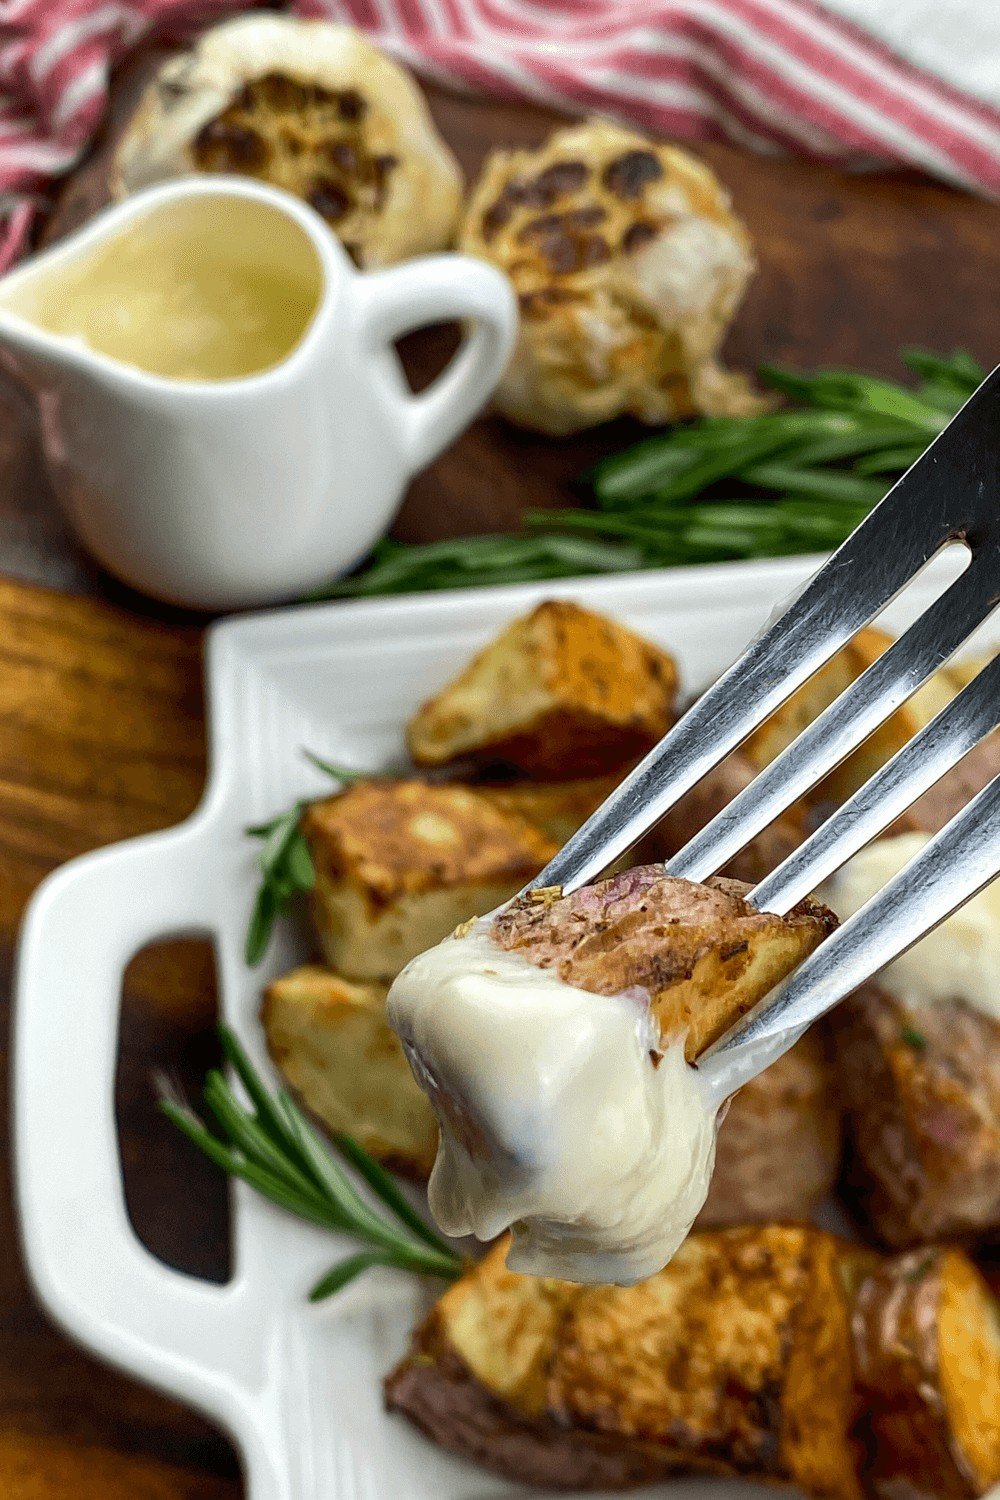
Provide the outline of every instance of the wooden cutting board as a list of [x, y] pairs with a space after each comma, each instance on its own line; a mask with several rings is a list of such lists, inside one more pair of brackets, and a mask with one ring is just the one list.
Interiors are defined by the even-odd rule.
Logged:
[[[0, 575], [54, 585], [58, 592], [0, 580], [0, 979], [7, 994], [17, 924], [26, 899], [49, 868], [89, 847], [178, 821], [198, 800], [204, 767], [199, 628], [112, 585], [74, 549], [51, 505], [27, 405], [7, 388], [0, 390]], [[966, 346], [986, 362], [1000, 354], [996, 288], [1000, 281], [1000, 211], [994, 206], [906, 176], [854, 178], [808, 164], [765, 161], [719, 144], [703, 151], [728, 183], [758, 245], [762, 268], [728, 345], [731, 362], [841, 363], [892, 374], [900, 345]], [[241, 1494], [237, 1462], [227, 1443], [191, 1413], [113, 1373], [70, 1345], [47, 1321], [32, 1300], [15, 1241], [8, 1150], [0, 1153], [0, 1494], [15, 1500], [216, 1500]], [[128, 1201], [136, 1228], [155, 1252], [192, 1273], [223, 1278], [227, 1268], [225, 1195], [220, 1181], [154, 1114], [149, 1068], [169, 1064], [192, 1087], [208, 1063], [214, 998], [211, 954], [199, 943], [160, 947], [137, 958], [126, 977], [118, 1104]], [[512, 527], [524, 506], [565, 502], [569, 480], [598, 453], [632, 435], [628, 423], [568, 442], [549, 443], [485, 417], [412, 487], [395, 528], [399, 536], [420, 539]], [[526, 144], [543, 136], [556, 117], [541, 109], [471, 101], [434, 91], [433, 112], [471, 175], [494, 144]], [[117, 80], [113, 132], [62, 193], [48, 232], [56, 236], [86, 218], [104, 200], [108, 146], [152, 61], [147, 55]], [[435, 332], [408, 343], [407, 365], [418, 383], [435, 371], [451, 347], [448, 334]], [[8, 1053], [6, 1005], [0, 1012], [0, 1043]]]

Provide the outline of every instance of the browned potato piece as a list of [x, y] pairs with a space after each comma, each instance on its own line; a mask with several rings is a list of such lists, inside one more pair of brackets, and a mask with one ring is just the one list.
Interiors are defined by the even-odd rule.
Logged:
[[[640, 861], [665, 861], [680, 850], [752, 781], [758, 769], [742, 751], [737, 749], [676, 804], [637, 847]], [[803, 804], [796, 804], [741, 850], [721, 873], [754, 885], [778, 866], [804, 839], [807, 833]]]
[[853, 1403], [848, 1299], [839, 1270], [839, 1242], [817, 1229], [765, 1226], [693, 1234], [661, 1273], [633, 1288], [585, 1287], [518, 1276], [504, 1268], [505, 1242], [443, 1296], [415, 1335], [412, 1351], [386, 1382], [389, 1408], [403, 1412], [436, 1442], [523, 1483], [568, 1488], [616, 1488], [692, 1469], [792, 1483], [821, 1497], [859, 1497], [849, 1437]]
[[686, 1032], [686, 1055], [691, 1062], [812, 951], [836, 924], [834, 914], [815, 900], [804, 901], [784, 917], [754, 910], [745, 900], [746, 885], [717, 876], [702, 885], [665, 875], [659, 866], [641, 866], [562, 897], [558, 890], [529, 892], [497, 915], [492, 926], [494, 940], [540, 967], [554, 969], [562, 980], [595, 994], [614, 995], [634, 987], [647, 991], [663, 1038]]
[[[742, 750], [757, 770], [767, 765], [884, 652], [894, 639], [881, 630], [869, 627], [860, 632], [745, 741]], [[843, 802], [889, 760], [893, 754], [950, 701], [962, 684], [962, 679], [947, 666], [941, 669], [901, 708], [817, 787], [809, 800], [816, 802]]]
[[811, 1031], [770, 1067], [746, 1084], [734, 1098], [718, 1134], [715, 1165], [709, 1196], [696, 1222], [701, 1227], [782, 1221], [807, 1222], [820, 1202], [834, 1187], [840, 1160], [841, 1110], [833, 1084], [826, 1048], [818, 1031]]
[[663, 737], [674, 715], [678, 673], [670, 655], [613, 621], [566, 601], [548, 601], [507, 627], [447, 687], [420, 708], [408, 724], [408, 750], [418, 765], [438, 765], [465, 758], [511, 765], [537, 779], [556, 780], [601, 775], [631, 763]]
[[[668, 860], [743, 790], [751, 780], [891, 643], [891, 637], [871, 628], [860, 635], [735, 751], [676, 805], [638, 847], [641, 860]], [[948, 664], [860, 750], [809, 795], [812, 805], [843, 801], [984, 666], [986, 658], [978, 657]], [[892, 833], [920, 829], [934, 833], [1000, 770], [1000, 735], [994, 735], [978, 747], [900, 820]], [[801, 801], [793, 805], [734, 858], [722, 873], [756, 884], [799, 845], [811, 830], [807, 804]]]
[[1000, 1482], [1000, 1312], [987, 1286], [969, 1259], [957, 1249], [921, 1249], [893, 1258], [864, 1278], [856, 1293], [852, 1321], [858, 1384], [863, 1408], [859, 1431], [866, 1450], [864, 1469], [871, 1493], [889, 1500], [977, 1500]]
[[339, 972], [363, 980], [391, 981], [411, 958], [444, 938], [456, 925], [507, 900], [547, 863], [559, 846], [514, 810], [499, 807], [489, 796], [470, 787], [387, 780], [358, 781], [338, 795], [307, 808], [302, 825], [317, 870], [312, 912], [327, 963]]
[[980, 1238], [1000, 1228], [1000, 1024], [959, 1001], [914, 1007], [870, 984], [837, 1008], [832, 1017], [839, 1082], [846, 1111], [850, 1187], [879, 1238], [896, 1248], [939, 1238]]
[[431, 1107], [415, 1082], [400, 1046], [385, 1017], [385, 986], [353, 983], [319, 966], [305, 966], [273, 982], [266, 991], [261, 1015], [270, 1054], [281, 1072], [316, 1117], [334, 1133], [349, 1132], [375, 1157], [396, 1169], [421, 1179], [428, 1177], [437, 1147], [438, 1129]]
[[[877, 1234], [894, 1248], [942, 1237], [979, 1238], [1000, 1228], [1000, 1024], [954, 999], [950, 1004], [915, 1007], [870, 984], [834, 1013], [838, 1070], [848, 1117], [851, 1186]], [[891, 832], [936, 833], [1000, 771], [1000, 734], [992, 734], [906, 812]], [[969, 679], [983, 663], [979, 658], [949, 669], [957, 680]]]

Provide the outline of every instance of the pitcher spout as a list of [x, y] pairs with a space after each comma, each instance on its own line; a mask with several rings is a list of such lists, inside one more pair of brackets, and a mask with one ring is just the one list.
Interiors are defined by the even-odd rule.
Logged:
[[0, 281], [0, 346], [22, 376], [59, 367], [144, 385], [167, 382], [204, 385], [262, 375], [284, 363], [305, 339], [324, 297], [324, 266], [313, 240], [302, 223], [298, 204], [291, 213], [277, 193], [243, 181], [188, 179], [129, 198]]
[[[0, 282], [0, 369], [30, 391], [35, 392], [51, 383], [52, 377], [65, 368], [72, 351], [66, 347], [68, 341], [55, 334], [32, 317], [30, 307], [22, 304], [19, 296], [8, 297], [5, 282]], [[7, 281], [21, 280], [20, 273], [14, 273]]]

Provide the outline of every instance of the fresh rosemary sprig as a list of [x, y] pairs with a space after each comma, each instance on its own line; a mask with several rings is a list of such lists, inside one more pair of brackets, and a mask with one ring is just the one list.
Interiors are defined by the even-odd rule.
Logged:
[[[315, 871], [311, 854], [300, 827], [301, 815], [309, 800], [304, 798], [268, 822], [246, 828], [246, 835], [264, 841], [259, 857], [262, 878], [251, 914], [245, 941], [245, 958], [248, 965], [254, 966], [261, 961], [267, 948], [276, 918], [287, 911], [295, 896], [312, 890], [315, 883]], [[318, 768], [341, 785], [349, 783], [365, 773], [336, 766], [322, 759], [308, 749], [302, 753]]]
[[219, 1030], [224, 1055], [243, 1087], [248, 1104], [240, 1098], [219, 1069], [207, 1074], [203, 1100], [219, 1131], [214, 1134], [192, 1109], [162, 1086], [158, 1105], [167, 1118], [207, 1157], [228, 1174], [249, 1183], [261, 1195], [300, 1218], [356, 1239], [365, 1248], [334, 1265], [313, 1287], [308, 1297], [315, 1302], [328, 1298], [371, 1267], [382, 1266], [453, 1280], [463, 1272], [463, 1258], [422, 1219], [405, 1197], [394, 1179], [350, 1136], [335, 1137], [337, 1150], [365, 1181], [388, 1215], [365, 1199], [286, 1090], [270, 1093], [231, 1029], [221, 1024]]
[[481, 535], [425, 544], [407, 544], [386, 538], [375, 547], [367, 567], [359, 574], [336, 583], [312, 597], [319, 598], [364, 597], [523, 582], [638, 570], [647, 565], [641, 548], [613, 542], [601, 542], [565, 535]]
[[667, 429], [599, 462], [582, 480], [594, 503], [587, 507], [528, 511], [520, 535], [462, 538], [422, 545], [383, 541], [360, 573], [325, 590], [325, 597], [353, 597], [417, 592], [707, 562], [773, 557], [831, 550], [839, 545], [942, 429], [984, 378], [984, 370], [964, 351], [944, 356], [912, 349], [901, 356], [918, 383], [914, 388], [851, 372], [826, 371], [807, 376], [768, 365], [761, 378], [788, 399], [788, 407], [747, 418], [708, 418]]

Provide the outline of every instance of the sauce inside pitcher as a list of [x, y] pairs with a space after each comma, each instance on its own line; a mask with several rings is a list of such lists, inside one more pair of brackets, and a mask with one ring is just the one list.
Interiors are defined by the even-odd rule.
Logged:
[[313, 318], [323, 293], [323, 274], [316, 252], [305, 233], [283, 214], [219, 198], [203, 197], [164, 206], [81, 254], [25, 282], [2, 300], [11, 311], [50, 333], [148, 373], [168, 378], [209, 382], [250, 376], [280, 364], [297, 346]]

